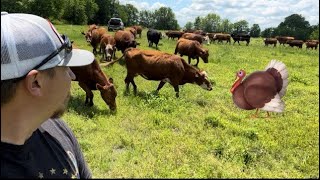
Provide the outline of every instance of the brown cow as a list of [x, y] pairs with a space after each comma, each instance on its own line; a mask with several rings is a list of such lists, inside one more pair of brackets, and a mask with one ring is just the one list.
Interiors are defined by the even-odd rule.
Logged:
[[89, 27], [86, 33], [85, 34], [82, 30], [81, 34], [85, 35], [85, 37], [86, 41], [90, 43], [91, 39], [92, 30], [96, 29], [99, 27], [95, 24], [91, 24], [90, 26], [89, 24]]
[[[100, 28], [94, 29], [90, 32], [85, 33], [87, 34], [81, 33], [84, 34], [87, 40], [87, 42], [91, 42], [90, 43], [93, 48], [93, 53], [95, 54], [97, 53], [96, 49], [100, 43], [101, 39], [103, 34], [107, 33], [107, 29], [103, 27], [98, 27]], [[98, 52], [101, 53], [101, 52], [102, 51]]]
[[184, 55], [188, 56], [188, 61], [189, 65], [191, 62], [191, 58], [193, 59], [197, 59], [197, 63], [194, 65], [197, 66], [199, 62], [199, 56], [201, 57], [204, 62], [204, 63], [208, 63], [208, 58], [209, 54], [208, 50], [203, 48], [200, 44], [199, 42], [192, 40], [181, 38], [177, 43], [174, 54], [175, 54], [179, 53], [181, 57]]
[[306, 44], [306, 49], [311, 48], [311, 49], [315, 48], [316, 51], [319, 43], [319, 41], [317, 40], [307, 40], [305, 44]]
[[204, 39], [204, 37], [203, 36], [199, 34], [189, 33], [185, 33], [180, 37], [182, 38], [191, 40], [195, 40], [199, 42], [201, 45], [203, 43]]
[[125, 79], [127, 93], [129, 90], [129, 84], [132, 83], [134, 90], [135, 95], [137, 91], [137, 87], [134, 81], [134, 76], [141, 75], [144, 79], [150, 80], [161, 81], [157, 89], [157, 93], [167, 81], [173, 86], [176, 93], [176, 97], [179, 97], [179, 86], [187, 83], [191, 83], [196, 84], [207, 90], [212, 90], [212, 86], [209, 80], [205, 71], [201, 71], [194, 67], [186, 63], [184, 59], [176, 55], [173, 55], [159, 51], [155, 50], [142, 50], [135, 48], [128, 48], [125, 53], [125, 59], [127, 71], [127, 75]]
[[136, 29], [132, 27], [127, 27], [129, 28], [126, 28], [123, 30], [131, 32], [133, 35], [135, 39], [136, 37], [137, 32]]
[[115, 88], [113, 83], [113, 79], [111, 78], [108, 80], [106, 76], [101, 69], [97, 60], [95, 60], [90, 64], [85, 66], [75, 67], [69, 67], [76, 76], [76, 79], [73, 81], [77, 81], [79, 82], [79, 86], [86, 92], [86, 96], [85, 105], [93, 106], [93, 95], [92, 90], [99, 90], [101, 95], [101, 96], [106, 103], [112, 111], [116, 110], [116, 100], [117, 92]]
[[100, 52], [102, 52], [102, 59], [106, 58], [105, 59], [106, 61], [110, 61], [115, 57], [116, 47], [116, 42], [113, 36], [108, 34], [104, 34], [101, 39], [100, 44]]
[[221, 42], [226, 41], [226, 43], [230, 42], [228, 43], [231, 44], [231, 35], [229, 34], [217, 33], [213, 36], [215, 37], [212, 39], [217, 40], [218, 40], [218, 44], [219, 42], [223, 43]]
[[292, 47], [297, 46], [298, 48], [302, 48], [302, 47], [304, 43], [302, 40], [289, 40], [288, 39], [287, 44], [290, 44], [288, 45]]
[[294, 40], [294, 37], [284, 36], [276, 36], [275, 38], [278, 40], [280, 45], [283, 44], [283, 47], [287, 42], [289, 40]]
[[121, 50], [122, 53], [124, 53], [125, 49], [129, 48], [130, 47], [134, 47], [134, 49], [137, 45], [137, 43], [134, 38], [133, 34], [127, 31], [119, 30], [115, 33], [114, 38], [115, 36], [116, 46], [117, 50]]
[[137, 25], [133, 26], [132, 26], [136, 31], [139, 36], [139, 38], [141, 38], [142, 32], [142, 27]]
[[264, 40], [265, 46], [269, 46], [267, 45], [272, 44], [275, 46], [273, 47], [276, 47], [277, 41], [277, 39], [275, 38], [267, 38]]
[[184, 33], [185, 32], [175, 31], [170, 31], [172, 30], [169, 31], [165, 33], [168, 37], [168, 40], [170, 38], [174, 40], [176, 38], [180, 39], [181, 37]]

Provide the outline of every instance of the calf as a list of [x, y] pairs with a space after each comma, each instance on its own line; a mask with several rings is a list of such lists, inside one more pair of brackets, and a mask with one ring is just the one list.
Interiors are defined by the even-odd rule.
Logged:
[[209, 80], [205, 71], [201, 71], [194, 67], [188, 64], [180, 57], [176, 55], [173, 55], [159, 51], [153, 50], [142, 50], [135, 48], [128, 48], [125, 53], [125, 59], [127, 71], [127, 75], [125, 79], [126, 86], [126, 90], [129, 91], [129, 84], [132, 83], [134, 90], [135, 95], [137, 91], [137, 87], [134, 81], [135, 76], [139, 75], [148, 80], [160, 81], [160, 84], [158, 85], [157, 92], [163, 87], [166, 82], [170, 83], [173, 86], [176, 93], [176, 97], [179, 97], [179, 85], [182, 85], [188, 83], [196, 84], [200, 86], [204, 89], [211, 91], [212, 90], [212, 86]]
[[86, 96], [85, 105], [93, 106], [93, 95], [92, 90], [99, 90], [102, 98], [112, 111], [116, 110], [116, 100], [117, 92], [113, 84], [113, 79], [111, 78], [108, 80], [106, 76], [101, 69], [97, 60], [95, 60], [90, 64], [85, 66], [75, 67], [69, 67], [76, 76], [76, 79], [73, 81], [77, 81], [79, 82], [79, 86], [86, 92]]
[[189, 65], [191, 62], [191, 58], [193, 59], [197, 59], [197, 63], [194, 65], [197, 66], [199, 62], [199, 56], [201, 57], [204, 62], [204, 63], [208, 63], [208, 59], [209, 53], [207, 49], [202, 48], [199, 42], [182, 38], [177, 42], [177, 43], [174, 54], [175, 54], [179, 53], [181, 57], [184, 55], [188, 56], [188, 61]]
[[239, 41], [246, 41], [247, 43], [246, 45], [248, 46], [250, 42], [250, 35], [246, 34], [245, 34], [239, 33], [241, 34], [231, 34], [232, 39], [233, 37], [234, 43], [232, 44], [235, 44], [235, 42], [238, 42], [239, 46], [240, 45]]
[[135, 40], [134, 35], [127, 31], [118, 30], [115, 34], [114, 37], [116, 42], [116, 46], [117, 50], [121, 50], [122, 53], [124, 53], [125, 49], [129, 48], [130, 47], [134, 47], [134, 49], [137, 45], [137, 42]]
[[147, 32], [147, 40], [148, 38], [149, 47], [153, 47], [152, 46], [154, 42], [156, 45], [156, 49], [158, 49], [157, 45], [158, 45], [159, 41], [160, 40], [162, 35], [161, 34], [161, 33], [153, 29], [149, 29]]
[[176, 38], [180, 39], [181, 37], [184, 33], [185, 32], [175, 31], [168, 31], [169, 32], [166, 32], [167, 37], [168, 35], [168, 40], [170, 38], [174, 40]]
[[316, 51], [319, 43], [319, 41], [317, 40], [307, 40], [305, 44], [306, 44], [306, 49], [311, 48], [311, 49], [315, 48]]
[[301, 40], [289, 40], [288, 39], [287, 44], [289, 44], [290, 48], [291, 47], [297, 46], [298, 48], [302, 48], [304, 42]]
[[272, 44], [275, 46], [273, 47], [276, 47], [277, 41], [277, 39], [275, 38], [267, 38], [264, 40], [265, 46], [269, 46], [267, 45]]
[[198, 41], [201, 45], [202, 44], [204, 39], [202, 35], [198, 34], [190, 33], [185, 33], [180, 37], [182, 38], [192, 40]]
[[113, 36], [108, 34], [104, 34], [100, 42], [100, 52], [102, 52], [102, 59], [105, 59], [107, 61], [111, 61], [115, 56], [116, 48], [116, 44], [115, 40]]
[[294, 40], [294, 37], [284, 36], [276, 36], [276, 38], [279, 42], [280, 46], [282, 43], [283, 47], [287, 42], [287, 41]]
[[131, 27], [127, 27], [129, 28], [125, 28], [125, 31], [128, 31], [133, 34], [134, 38], [136, 38], [136, 36], [137, 32], [135, 28]]
[[230, 41], [231, 37], [230, 34], [216, 33], [213, 38], [214, 40], [218, 40], [218, 44], [219, 42], [222, 43], [224, 41], [226, 41], [226, 43], [230, 42], [228, 43], [231, 44], [231, 39]]
[[140, 39], [141, 37], [142, 31], [142, 27], [137, 25], [133, 26], [132, 26], [136, 31], [139, 36]]
[[[101, 39], [103, 34], [107, 33], [107, 32], [106, 28], [102, 27], [94, 29], [90, 32], [85, 33], [87, 34], [81, 33], [85, 35], [87, 42], [91, 42], [90, 43], [93, 48], [93, 53], [96, 54], [97, 54], [96, 48], [97, 48], [100, 43]], [[101, 51], [100, 52], [101, 54]]]

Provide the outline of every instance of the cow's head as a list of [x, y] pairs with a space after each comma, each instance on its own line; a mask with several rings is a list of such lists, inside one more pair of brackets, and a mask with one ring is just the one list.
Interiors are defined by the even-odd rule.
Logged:
[[200, 86], [204, 89], [208, 90], [209, 91], [213, 90], [212, 89], [212, 85], [208, 78], [207, 73], [204, 71], [197, 71], [195, 75], [195, 83]]
[[89, 31], [85, 33], [83, 32], [80, 33], [83, 34], [85, 37], [86, 41], [90, 43], [91, 41], [92, 35], [91, 31]]
[[113, 57], [114, 51], [115, 51], [114, 46], [113, 46], [109, 44], [105, 44], [105, 53], [106, 61], [111, 61], [112, 59], [112, 55]]
[[110, 110], [115, 111], [117, 106], [116, 105], [116, 100], [117, 92], [115, 88], [113, 83], [113, 79], [111, 78], [109, 78], [109, 82], [105, 85], [103, 86], [97, 83], [96, 86], [96, 88], [100, 91], [101, 95], [101, 96], [108, 106], [109, 106]]
[[207, 49], [201, 49], [200, 52], [200, 57], [203, 59], [204, 63], [208, 63], [208, 59], [209, 53]]

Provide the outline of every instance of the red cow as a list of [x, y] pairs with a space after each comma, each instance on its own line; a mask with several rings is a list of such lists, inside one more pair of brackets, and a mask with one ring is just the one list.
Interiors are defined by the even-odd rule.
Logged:
[[129, 84], [132, 83], [134, 90], [135, 95], [137, 91], [137, 87], [134, 81], [134, 76], [141, 75], [144, 79], [150, 80], [161, 81], [157, 89], [157, 92], [163, 87], [166, 82], [170, 83], [173, 86], [176, 93], [176, 97], [179, 97], [179, 85], [190, 83], [198, 85], [207, 90], [212, 90], [212, 86], [209, 80], [205, 71], [201, 71], [194, 67], [186, 63], [184, 59], [176, 55], [173, 55], [159, 51], [155, 50], [142, 50], [135, 48], [130, 48], [125, 51], [125, 59], [127, 71], [127, 75], [125, 79], [126, 86], [126, 90], [129, 91]]

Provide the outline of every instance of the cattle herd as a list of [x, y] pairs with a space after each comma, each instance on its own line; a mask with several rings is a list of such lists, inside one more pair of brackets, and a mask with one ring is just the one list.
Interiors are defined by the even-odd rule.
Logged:
[[[126, 89], [128, 91], [131, 82], [135, 94], [137, 91], [137, 86], [134, 81], [134, 77], [139, 75], [148, 80], [160, 81], [156, 91], [158, 92], [167, 82], [172, 85], [176, 93], [176, 97], [179, 97], [179, 86], [188, 83], [195, 84], [209, 91], [212, 90], [212, 85], [208, 79], [207, 73], [198, 69], [199, 57], [203, 60], [204, 63], [208, 63], [209, 51], [201, 45], [203, 44], [218, 43], [224, 42], [231, 44], [231, 37], [234, 45], [237, 41], [240, 46], [240, 41], [246, 41], [247, 47], [250, 42], [250, 35], [243, 33], [232, 34], [222, 33], [206, 33], [202, 30], [190, 31], [169, 31], [162, 33], [154, 29], [148, 29], [147, 34], [148, 46], [152, 47], [154, 43], [157, 49], [160, 40], [166, 37], [173, 40], [178, 38], [174, 54], [165, 53], [158, 50], [144, 50], [137, 48], [139, 44], [136, 40], [138, 34], [141, 39], [142, 30], [142, 26], [136, 26], [128, 27], [123, 30], [116, 31], [114, 35], [108, 34], [107, 29], [94, 24], [89, 26], [88, 32], [81, 32], [85, 37], [86, 41], [90, 43], [93, 49], [93, 52], [96, 56], [98, 47], [103, 60], [115, 62], [124, 57], [127, 71], [127, 75], [125, 79]], [[96, 59], [92, 64], [82, 67], [72, 67], [72, 70], [75, 74], [80, 87], [86, 92], [86, 98], [85, 105], [93, 106], [93, 95], [92, 90], [99, 90], [103, 99], [111, 110], [116, 110], [116, 100], [117, 93], [113, 83], [113, 79], [106, 76], [100, 68], [98, 61]], [[296, 46], [300, 48], [305, 43], [307, 49], [317, 49], [319, 42], [318, 40], [309, 40], [307, 41], [297, 40], [293, 37], [281, 36], [264, 39], [265, 46], [272, 45], [275, 47], [278, 41], [281, 46], [287, 44], [292, 47]], [[115, 57], [115, 51], [121, 51], [123, 55], [119, 59], [112, 61]], [[197, 59], [195, 66], [191, 65], [191, 59]], [[181, 56], [188, 56], [188, 64]]]

